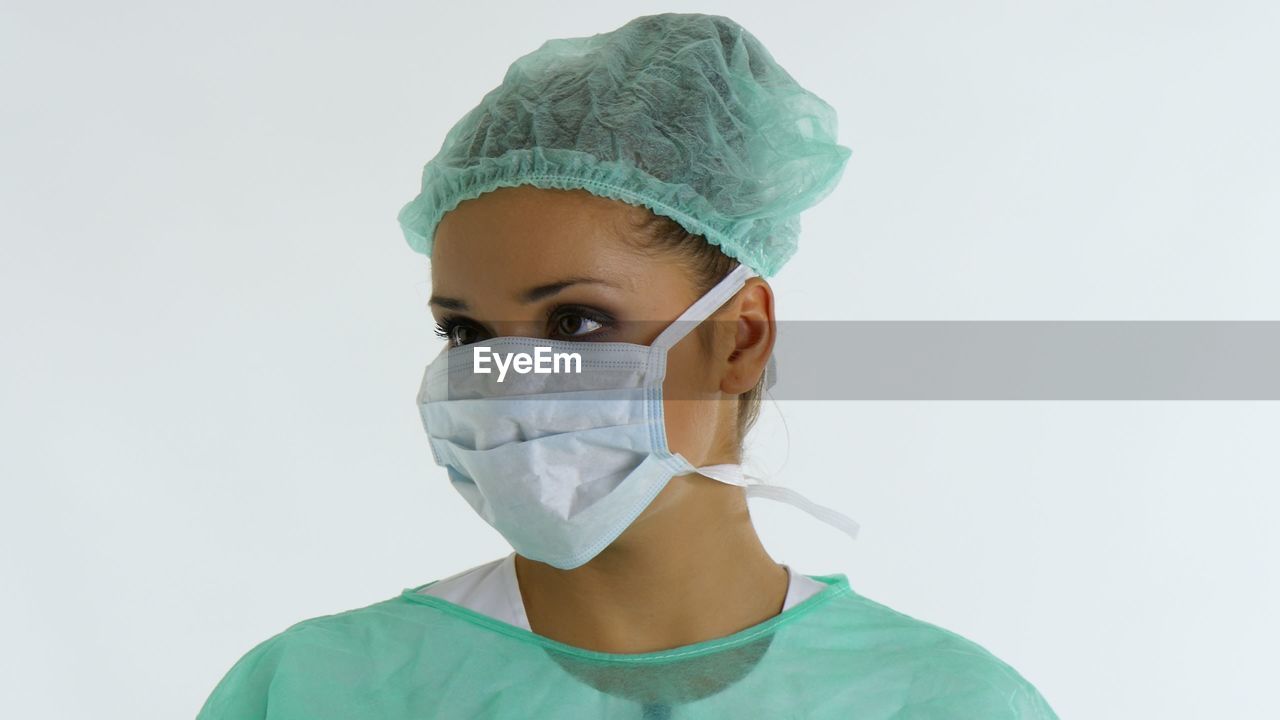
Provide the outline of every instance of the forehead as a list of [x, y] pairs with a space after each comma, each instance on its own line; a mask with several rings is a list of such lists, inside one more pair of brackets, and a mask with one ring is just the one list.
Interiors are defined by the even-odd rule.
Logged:
[[520, 186], [502, 188], [463, 202], [444, 216], [437, 229], [431, 259], [433, 282], [457, 287], [493, 283], [505, 274], [526, 283], [577, 272], [623, 272], [639, 263], [653, 263], [653, 258], [627, 239], [638, 234], [637, 226], [648, 215], [648, 210], [578, 190], [559, 190]]

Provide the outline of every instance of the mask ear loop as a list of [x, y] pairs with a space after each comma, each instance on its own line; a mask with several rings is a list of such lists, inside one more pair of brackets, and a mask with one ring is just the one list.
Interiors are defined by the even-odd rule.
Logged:
[[[739, 265], [706, 294], [687, 309], [660, 334], [650, 347], [672, 347], [715, 311], [744, 286], [747, 279], [759, 275], [746, 265]], [[776, 359], [772, 354], [766, 364], [764, 389], [771, 389], [776, 382]]]
[[747, 475], [740, 464], [722, 464], [698, 467], [696, 473], [723, 483], [743, 487], [748, 497], [758, 497], [788, 504], [807, 513], [816, 519], [845, 533], [852, 539], [856, 540], [861, 526], [853, 519], [831, 508], [814, 502], [795, 490], [787, 487], [765, 483], [761, 478]]
[[856, 540], [861, 527], [856, 521], [840, 512], [812, 501], [793, 489], [777, 485], [761, 483], [746, 484], [745, 489], [746, 497], [759, 497], [789, 504], [807, 513], [814, 518], [847, 534], [851, 539]]
[[742, 288], [750, 277], [759, 276], [756, 272], [747, 266], [740, 264], [704, 295], [696, 301], [665, 329], [659, 335], [650, 346], [656, 348], [670, 348], [682, 339], [698, 325], [705, 320]]
[[[790, 488], [766, 484], [760, 478], [752, 478], [756, 483], [747, 482], [747, 477], [740, 465], [715, 465], [698, 468], [694, 471], [721, 482], [744, 487], [748, 497], [760, 497], [789, 504], [807, 513], [816, 519], [842, 531], [855, 540], [860, 530], [859, 524], [851, 518], [831, 508], [817, 504]], [[669, 348], [677, 343], [743, 287], [747, 279], [759, 274], [741, 263], [715, 286], [687, 309], [661, 333], [650, 347]], [[776, 379], [776, 367], [772, 356], [766, 366], [766, 388], [771, 387]]]

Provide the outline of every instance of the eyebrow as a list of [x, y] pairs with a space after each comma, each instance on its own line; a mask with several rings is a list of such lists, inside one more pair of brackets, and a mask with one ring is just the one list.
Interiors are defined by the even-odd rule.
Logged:
[[453, 298], [435, 295], [433, 294], [429, 300], [428, 304], [437, 306], [451, 310], [466, 310], [467, 306], [466, 302], [462, 300]]
[[[532, 303], [558, 293], [568, 287], [581, 284], [595, 284], [618, 288], [618, 284], [599, 278], [580, 276], [574, 276], [554, 282], [533, 287], [517, 294], [517, 299], [524, 304]], [[432, 295], [428, 304], [452, 310], [466, 310], [468, 306], [464, 300], [444, 296]]]
[[595, 284], [618, 288], [617, 284], [603, 279], [583, 276], [574, 276], [552, 283], [536, 286], [521, 293], [516, 297], [525, 304], [540, 300], [555, 294], [573, 285], [584, 284]]

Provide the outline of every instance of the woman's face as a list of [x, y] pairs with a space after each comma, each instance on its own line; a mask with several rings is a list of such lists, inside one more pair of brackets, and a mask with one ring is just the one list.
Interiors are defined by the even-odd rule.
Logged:
[[[647, 252], [633, 240], [626, 240], [647, 210], [580, 191], [545, 190], [526, 185], [499, 189], [463, 203], [443, 217], [437, 229], [431, 262], [432, 286], [431, 310], [440, 332], [451, 345], [463, 345], [499, 336], [521, 336], [573, 341], [610, 341], [648, 345], [701, 294], [689, 270], [668, 253]], [[664, 408], [669, 448], [698, 466], [724, 443], [719, 417], [724, 404], [719, 367], [706, 347], [691, 333], [669, 351]], [[732, 332], [722, 332], [714, 345], [727, 357], [732, 351]]]

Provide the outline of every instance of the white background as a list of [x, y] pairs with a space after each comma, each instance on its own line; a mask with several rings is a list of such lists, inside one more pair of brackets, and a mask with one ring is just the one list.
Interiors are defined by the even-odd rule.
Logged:
[[[729, 14], [754, 33], [795, 77], [835, 106], [852, 156], [842, 185], [805, 217], [800, 252], [775, 280], [781, 319], [1280, 319], [1280, 104], [1276, 89], [1278, 18], [1274, 3], [1188, 2], [514, 3], [158, 2], [3, 2], [0, 17], [0, 317], [4, 350], [0, 355], [0, 717], [191, 718], [219, 678], [251, 646], [301, 619], [369, 604], [506, 553], [507, 545], [456, 496], [432, 461], [413, 401], [423, 365], [439, 346], [426, 308], [428, 261], [408, 248], [394, 220], [449, 126], [500, 80], [509, 62], [549, 38], [605, 33], [637, 15], [674, 9]], [[862, 594], [973, 639], [1021, 671], [1066, 719], [1260, 717], [1275, 710], [1280, 403], [813, 402], [767, 406], [753, 450], [756, 467], [864, 524], [857, 543], [785, 505], [755, 504], [762, 535], [774, 556], [812, 574], [844, 572]]]

